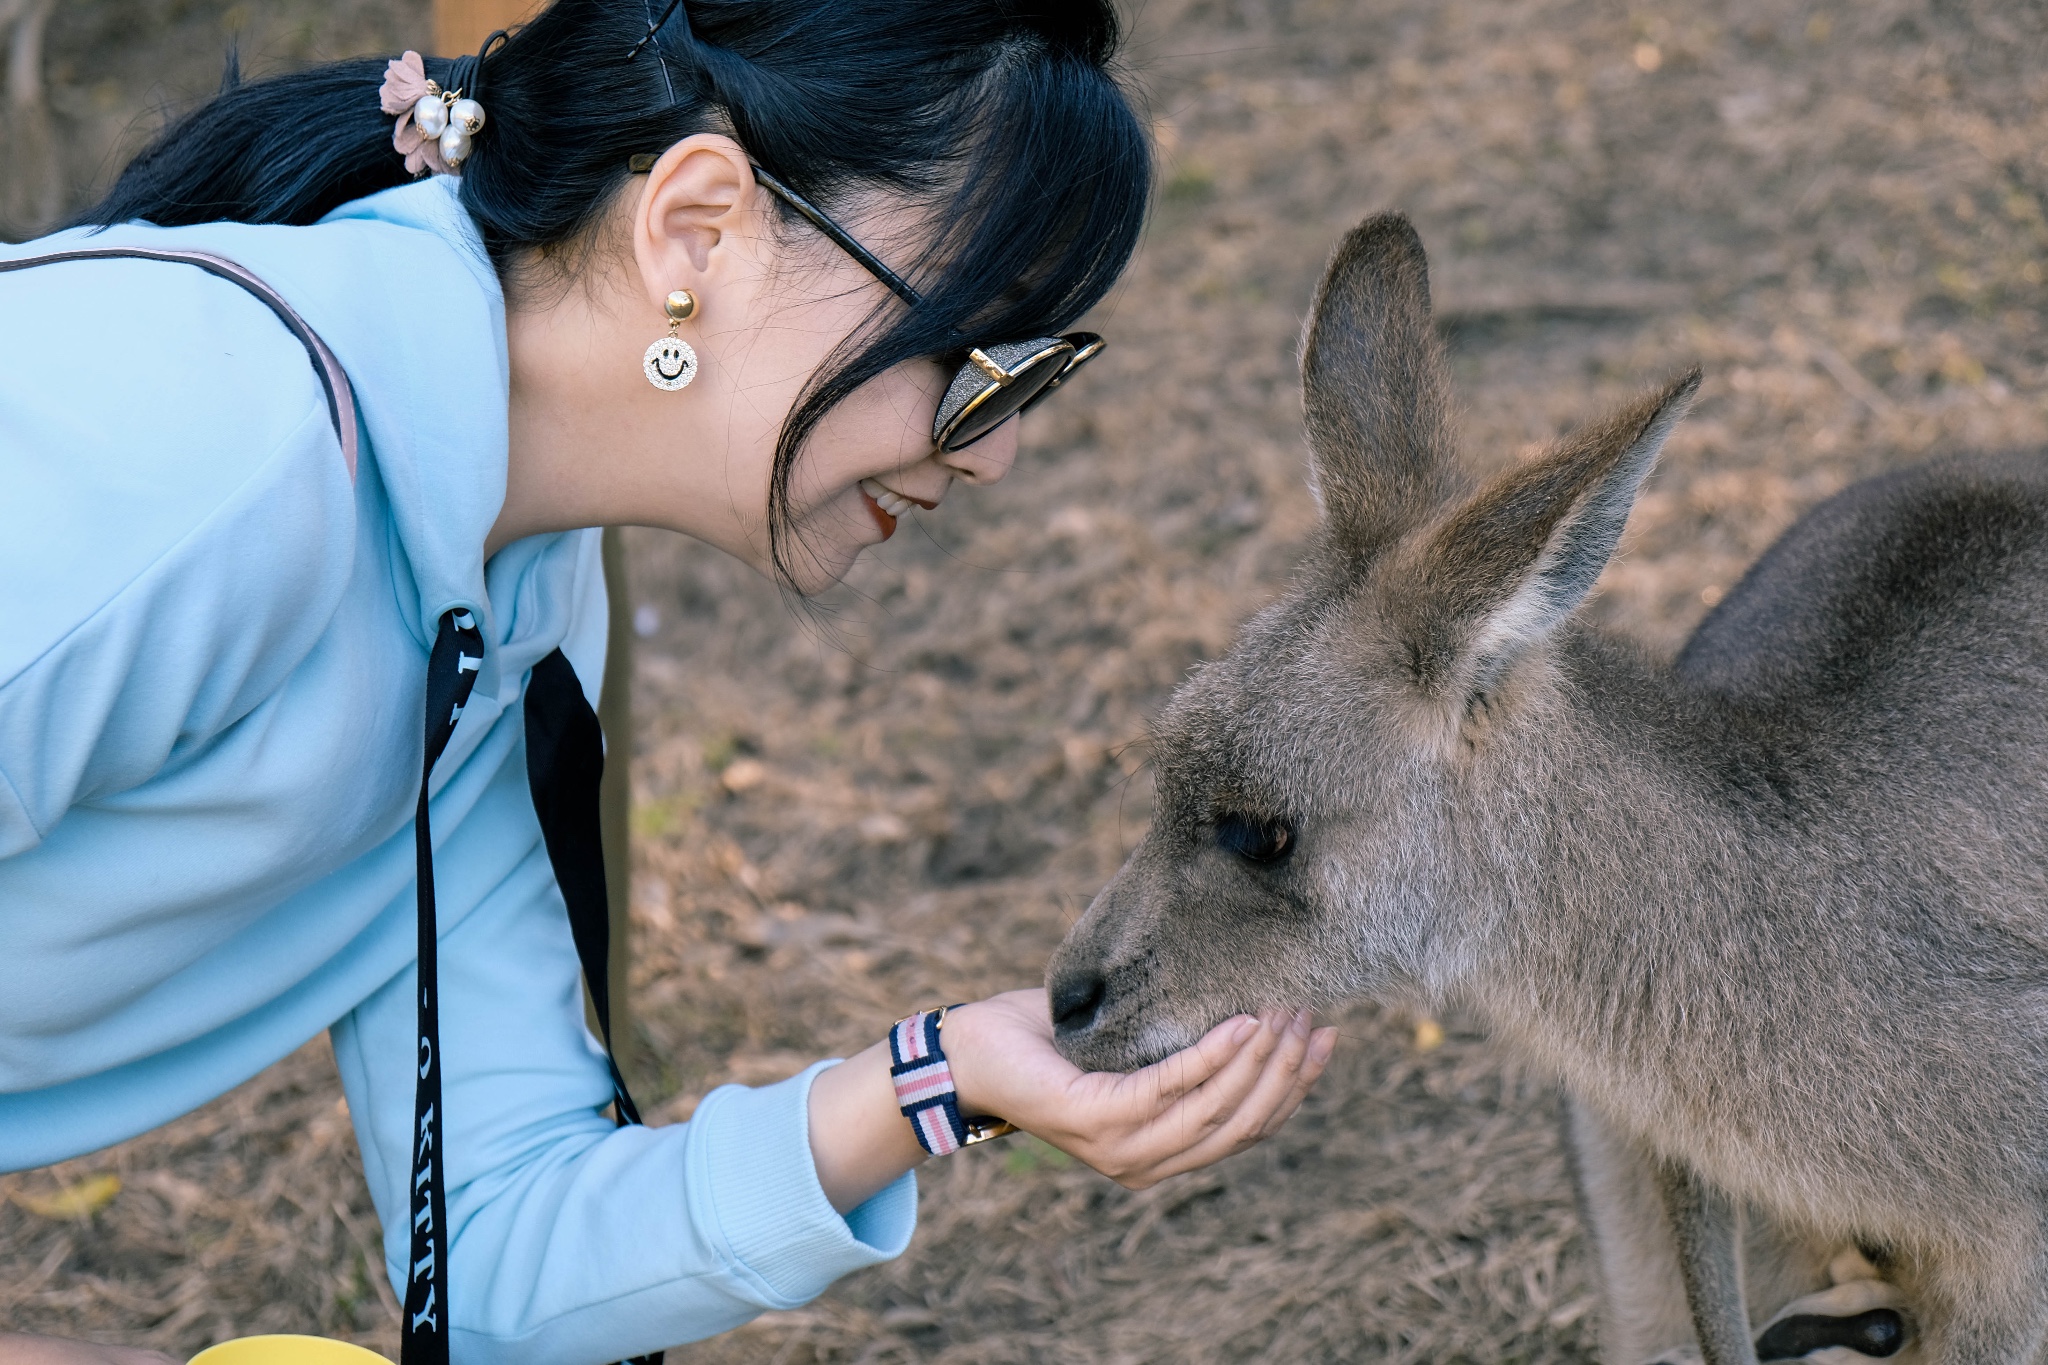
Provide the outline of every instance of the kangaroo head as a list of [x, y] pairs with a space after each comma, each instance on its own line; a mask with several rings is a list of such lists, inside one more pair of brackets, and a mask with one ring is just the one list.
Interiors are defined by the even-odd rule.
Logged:
[[1587, 596], [1614, 548], [1639, 487], [1699, 383], [1696, 371], [1476, 487], [1458, 468], [1449, 431], [1446, 376], [1430, 313], [1425, 251], [1405, 218], [1382, 214], [1354, 229], [1338, 247], [1315, 298], [1302, 353], [1306, 421], [1322, 527], [1299, 575], [1282, 599], [1253, 618], [1228, 656], [1203, 666], [1179, 690], [1155, 727], [1156, 815], [1150, 832], [1056, 952], [1048, 976], [1060, 1050], [1088, 1069], [1133, 1069], [1190, 1043], [1231, 1012], [1441, 986], [1462, 942], [1460, 866], [1486, 858], [1485, 850], [1455, 849], [1463, 808], [1520, 764], [1563, 690], [1547, 646]]

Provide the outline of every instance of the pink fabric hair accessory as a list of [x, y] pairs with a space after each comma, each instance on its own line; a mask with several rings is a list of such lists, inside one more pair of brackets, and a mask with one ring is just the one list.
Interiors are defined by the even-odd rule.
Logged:
[[379, 96], [382, 111], [397, 118], [393, 136], [394, 149], [404, 157], [407, 170], [416, 176], [424, 174], [455, 174], [471, 152], [471, 137], [485, 125], [485, 110], [476, 100], [464, 98], [461, 91], [445, 91], [425, 74], [423, 58], [410, 49], [400, 58], [389, 61]]
[[439, 87], [425, 75], [423, 60], [417, 52], [408, 50], [401, 58], [389, 61], [379, 95], [382, 112], [398, 117], [393, 137], [394, 149], [405, 158], [406, 169], [415, 176], [429, 173], [444, 174], [453, 173], [441, 157], [437, 141], [428, 139], [416, 120], [417, 107], [424, 99], [439, 103]]

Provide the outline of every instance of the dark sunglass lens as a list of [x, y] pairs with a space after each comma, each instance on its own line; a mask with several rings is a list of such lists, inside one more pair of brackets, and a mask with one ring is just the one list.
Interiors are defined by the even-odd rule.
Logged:
[[1013, 375], [1010, 383], [998, 387], [991, 382], [989, 388], [970, 408], [944, 438], [943, 445], [947, 450], [959, 450], [985, 436], [1024, 408], [1059, 377], [1071, 353], [1063, 347], [1038, 359]]
[[1075, 348], [1073, 352], [1059, 372], [1023, 405], [1019, 412], [1028, 412], [1065, 383], [1080, 368], [1098, 355], [1106, 346], [1106, 340], [1096, 334], [1084, 332], [1067, 333], [1063, 339]]

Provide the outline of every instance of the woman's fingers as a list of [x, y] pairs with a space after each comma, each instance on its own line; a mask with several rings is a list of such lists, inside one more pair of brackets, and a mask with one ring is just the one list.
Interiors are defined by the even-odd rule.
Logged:
[[[1158, 1078], [1141, 1072], [1116, 1079], [1129, 1092], [1124, 1129], [1106, 1142], [1086, 1142], [1074, 1153], [1103, 1173], [1135, 1188], [1151, 1169], [1202, 1140], [1254, 1086], [1266, 1060], [1280, 1041], [1269, 1016], [1228, 1021], [1195, 1045], [1155, 1065]], [[1161, 1099], [1163, 1086], [1179, 1093], [1179, 1099]], [[1204, 1076], [1199, 1084], [1186, 1084], [1193, 1075]], [[1186, 1068], [1176, 1073], [1175, 1062]]]
[[1285, 1040], [1260, 1078], [1260, 1084], [1243, 1107], [1240, 1129], [1249, 1133], [1244, 1145], [1261, 1140], [1290, 1114], [1322, 1068], [1310, 1073], [1311, 1055], [1315, 1044], [1311, 1012], [1303, 1010], [1292, 1020]]
[[1261, 1140], [1273, 1136], [1290, 1119], [1326, 1068], [1334, 1051], [1337, 1035], [1336, 1028], [1325, 1028], [1311, 1032], [1305, 1056], [1290, 1089], [1280, 1105], [1266, 1121], [1260, 1133]]
[[1161, 1110], [1207, 1083], [1241, 1054], [1260, 1030], [1261, 1019], [1244, 1014], [1221, 1022], [1191, 1046], [1129, 1076], [1126, 1081], [1133, 1087], [1132, 1093], [1145, 1095], [1152, 1109]]
[[1295, 1089], [1310, 1043], [1306, 1011], [1292, 1017], [1281, 1015], [1280, 1028], [1269, 1053], [1234, 1102], [1220, 1108], [1209, 1120], [1206, 1133], [1161, 1164], [1155, 1176], [1160, 1177], [1204, 1166], [1252, 1145], [1265, 1135], [1268, 1122], [1286, 1106]]
[[1213, 1077], [1133, 1135], [1117, 1178], [1127, 1185], [1141, 1188], [1167, 1176], [1206, 1165], [1256, 1140], [1266, 1115], [1283, 1099], [1305, 1049], [1305, 1041], [1293, 1030], [1291, 1017], [1284, 1011], [1270, 1011], [1261, 1017], [1256, 1035]]
[[1276, 1050], [1283, 1045], [1288, 1017], [1283, 1011], [1266, 1011], [1254, 1021], [1256, 1027], [1223, 1066], [1156, 1116], [1155, 1125], [1159, 1138], [1171, 1145], [1167, 1149], [1192, 1147], [1230, 1118], [1257, 1086]]
[[18, 1334], [0, 1331], [0, 1365], [177, 1365], [172, 1357], [153, 1350], [91, 1344], [31, 1334]]

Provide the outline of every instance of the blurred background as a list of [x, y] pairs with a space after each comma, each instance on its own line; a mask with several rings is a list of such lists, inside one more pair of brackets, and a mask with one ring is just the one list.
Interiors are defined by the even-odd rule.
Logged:
[[[1061, 402], [1032, 417], [1015, 475], [912, 520], [808, 623], [738, 565], [668, 534], [629, 530], [635, 703], [632, 1076], [659, 1121], [681, 1121], [715, 1084], [765, 1081], [868, 1043], [909, 1007], [1025, 984], [1149, 819], [1144, 723], [1176, 681], [1280, 588], [1312, 524], [1292, 354], [1305, 301], [1335, 237], [1370, 211], [1407, 209], [1430, 247], [1470, 461], [1494, 469], [1690, 363], [1706, 367], [1704, 395], [1647, 488], [1594, 613], [1666, 653], [1799, 512], [1856, 478], [1949, 449], [2038, 446], [2048, 434], [2048, 7], [2025, 0], [1141, 0], [1126, 11], [1163, 170], [1150, 233], [1126, 282], [1090, 322], [1113, 346]], [[1586, 1240], [1572, 1207], [1549, 1084], [1497, 1055], [1470, 1022], [1357, 1006], [1321, 1091], [1281, 1137], [1220, 1167], [1133, 1196], [1023, 1137], [939, 1163], [923, 1177], [923, 1229], [905, 1259], [851, 1278], [815, 1304], [670, 1356], [679, 1362], [1566, 1362], [1597, 1350]], [[56, 1169], [0, 1178], [0, 1323], [188, 1351], [259, 1329], [326, 1332], [396, 1353], [395, 1313], [330, 1056], [323, 1040], [167, 1130]], [[0, 140], [0, 225], [28, 236], [86, 203], [164, 119], [207, 95], [232, 41], [252, 73], [433, 42], [425, 0], [0, 0], [8, 88]]]

